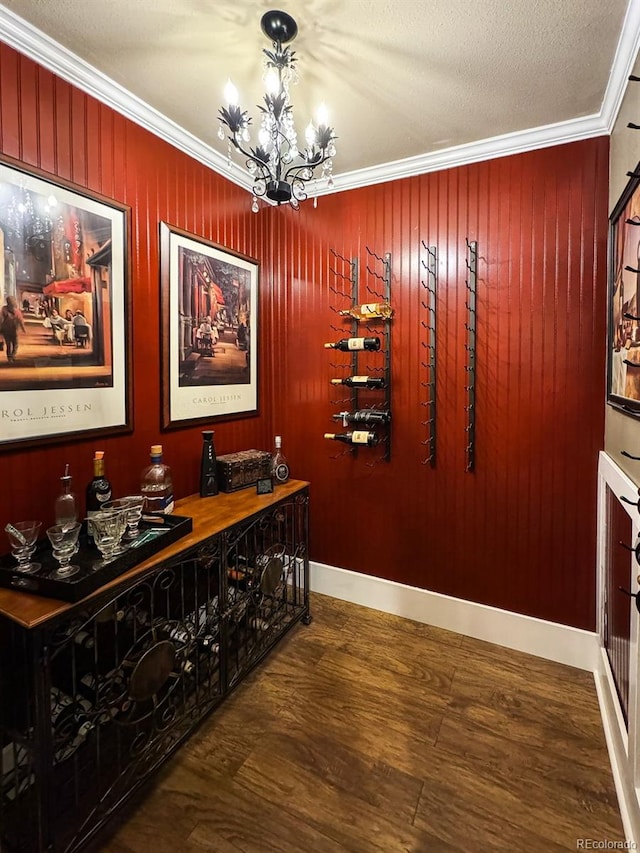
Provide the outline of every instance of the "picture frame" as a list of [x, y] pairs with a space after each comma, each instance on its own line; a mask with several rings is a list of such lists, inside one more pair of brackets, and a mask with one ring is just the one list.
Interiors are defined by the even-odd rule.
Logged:
[[635, 417], [640, 417], [640, 163], [638, 163], [609, 218], [608, 317], [607, 378], [607, 400], [610, 405]]
[[130, 207], [2, 154], [0, 168], [0, 450], [85, 438], [99, 431], [101, 436], [129, 432], [133, 429], [130, 372], [131, 357], [129, 259]]
[[274, 493], [273, 477], [266, 477], [264, 478], [259, 478], [256, 482], [256, 493], [259, 495]]
[[257, 307], [259, 266], [256, 260], [161, 221], [160, 226], [160, 265], [162, 344], [162, 427], [167, 429], [207, 422], [220, 418], [255, 416], [258, 410], [258, 351], [259, 331]]

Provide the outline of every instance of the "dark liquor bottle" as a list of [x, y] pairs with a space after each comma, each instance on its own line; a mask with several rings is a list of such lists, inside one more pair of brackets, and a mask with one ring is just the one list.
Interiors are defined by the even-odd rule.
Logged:
[[219, 490], [215, 449], [213, 440], [214, 434], [212, 430], [202, 431], [203, 442], [200, 473], [200, 497], [214, 496], [218, 494]]
[[388, 319], [392, 317], [393, 311], [389, 303], [385, 302], [371, 303], [363, 304], [358, 306], [354, 306], [352, 309], [342, 310], [339, 313], [344, 316], [349, 316], [359, 321], [371, 319]]
[[325, 343], [323, 347], [336, 349], [342, 351], [356, 351], [360, 350], [375, 351], [380, 350], [381, 343], [380, 338], [376, 336], [370, 337], [361, 337], [345, 338], [333, 343]]
[[86, 503], [87, 531], [89, 542], [93, 544], [93, 533], [91, 520], [100, 510], [101, 505], [111, 499], [112, 493], [112, 489], [111, 484], [105, 474], [104, 451], [95, 451], [93, 462], [93, 478], [87, 486], [86, 491]]
[[383, 425], [388, 424], [391, 420], [391, 412], [387, 410], [366, 409], [362, 409], [354, 412], [345, 411], [332, 415], [333, 420], [341, 420], [344, 426], [354, 423], [360, 423], [366, 425]]
[[373, 446], [378, 444], [379, 438], [375, 433], [368, 431], [354, 431], [350, 432], [334, 434], [330, 433], [325, 433], [324, 438], [352, 445], [362, 445]]
[[343, 385], [355, 387], [359, 387], [373, 389], [381, 389], [386, 387], [386, 382], [384, 377], [366, 376], [351, 376], [340, 379], [331, 379], [331, 383], [335, 385]]
[[274, 452], [272, 456], [272, 476], [275, 484], [281, 484], [286, 482], [289, 478], [289, 467], [281, 448], [281, 436], [275, 436], [274, 445]]

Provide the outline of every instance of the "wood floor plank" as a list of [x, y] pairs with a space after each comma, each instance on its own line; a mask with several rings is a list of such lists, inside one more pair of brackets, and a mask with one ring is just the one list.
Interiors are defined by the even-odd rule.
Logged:
[[547, 853], [576, 848], [577, 838], [624, 840], [624, 835], [591, 674], [438, 629], [314, 594], [311, 600], [313, 620], [310, 626], [298, 625], [271, 654], [214, 712], [146, 788], [142, 802], [115, 819], [111, 836], [101, 849], [119, 853], [270, 853], [407, 853], [473, 853], [487, 851]]
[[[255, 750], [236, 776], [236, 782], [245, 786], [257, 796], [275, 802], [286, 803], [287, 810], [322, 833], [332, 838], [353, 853], [371, 853], [381, 851], [385, 853], [398, 853], [410, 850], [418, 851], [436, 849], [457, 850], [433, 833], [413, 826], [399, 817], [385, 814], [378, 805], [373, 805], [360, 798], [356, 787], [349, 791], [344, 784], [337, 787], [326, 775], [315, 772], [313, 767], [273, 749]], [[410, 794], [415, 794], [415, 783], [411, 784]]]
[[[624, 836], [614, 786], [606, 756], [602, 754], [602, 765], [583, 765], [576, 761], [569, 761], [547, 749], [541, 749], [514, 742], [507, 737], [480, 727], [471, 721], [451, 716], [443, 721], [434, 751], [432, 768], [449, 769], [460, 776], [460, 765], [476, 777], [497, 786], [504, 794], [504, 804], [514, 797], [527, 808], [531, 807], [548, 822], [554, 815], [558, 824], [571, 829], [573, 847], [577, 837], [608, 838], [622, 840]], [[591, 835], [585, 830], [591, 827]]]
[[464, 636], [429, 624], [406, 619], [396, 615], [382, 612], [371, 608], [361, 607], [344, 603], [347, 608], [342, 608], [341, 612], [350, 614], [350, 618], [344, 624], [345, 629], [352, 627], [362, 635], [369, 636], [374, 640], [381, 635], [390, 635], [397, 639], [406, 637], [415, 639], [430, 640], [436, 642], [442, 648], [449, 646], [460, 648], [465, 640]]

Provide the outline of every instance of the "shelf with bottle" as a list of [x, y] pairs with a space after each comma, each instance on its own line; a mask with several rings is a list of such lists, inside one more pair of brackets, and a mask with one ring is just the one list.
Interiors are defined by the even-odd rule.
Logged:
[[[54, 838], [60, 850], [79, 849], [102, 830], [111, 816], [176, 748], [297, 623], [309, 619], [308, 582], [308, 483], [283, 486], [280, 499], [270, 495], [258, 512], [246, 493], [220, 496], [228, 511], [227, 526], [203, 519], [185, 549], [151, 564], [141, 574], [132, 574], [79, 604], [50, 607], [33, 631], [24, 625], [17, 601], [15, 615], [3, 613], [0, 623], [0, 678], [12, 699], [0, 712], [0, 736], [4, 741], [0, 774], [0, 846], [19, 838], [9, 849], [41, 850], [40, 840]], [[233, 605], [227, 598], [231, 585], [228, 569], [246, 573], [245, 590], [237, 588]], [[182, 501], [178, 510], [194, 517], [205, 501], [195, 496]]]
[[[343, 288], [332, 288], [336, 294], [350, 299], [351, 307], [334, 309], [339, 316], [352, 322], [349, 335], [331, 343], [325, 343], [325, 347], [351, 354], [351, 365], [331, 364], [335, 368], [350, 368], [350, 376], [329, 379], [333, 386], [345, 386], [351, 389], [350, 398], [331, 401], [342, 406], [342, 411], [331, 416], [336, 420], [341, 420], [345, 427], [351, 424], [362, 424], [370, 429], [364, 430], [369, 437], [364, 441], [337, 437], [333, 439], [347, 444], [349, 453], [356, 454], [359, 446], [380, 446], [383, 451], [380, 461], [390, 461], [391, 455], [391, 321], [394, 313], [391, 303], [391, 253], [381, 257], [366, 247], [368, 257], [382, 266], [382, 271], [367, 265], [364, 289], [373, 297], [371, 302], [360, 302], [359, 297], [359, 268], [357, 258], [350, 262], [350, 277], [342, 276], [351, 284], [351, 291], [348, 295]], [[371, 401], [376, 392], [384, 392], [384, 399]], [[365, 364], [361, 360], [366, 353], [374, 357]], [[363, 335], [362, 330], [365, 325], [370, 334]], [[346, 259], [333, 252], [335, 256], [347, 263]], [[355, 433], [359, 440], [361, 430]], [[325, 433], [325, 438], [335, 435]]]

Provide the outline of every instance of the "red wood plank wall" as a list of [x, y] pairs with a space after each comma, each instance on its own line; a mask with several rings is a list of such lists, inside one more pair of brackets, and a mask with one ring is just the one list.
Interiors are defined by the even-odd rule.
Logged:
[[[316, 209], [304, 204], [299, 214], [289, 210], [270, 210], [273, 233], [273, 339], [271, 343], [275, 429], [281, 433], [294, 473], [312, 481], [311, 550], [314, 560], [593, 630], [597, 454], [603, 443], [608, 139], [600, 138], [321, 198]], [[331, 309], [339, 303], [330, 288], [341, 283], [332, 275], [330, 249], [366, 264], [366, 245], [380, 255], [392, 252], [393, 352], [393, 445], [391, 463], [367, 465], [378, 456], [375, 450], [359, 450], [358, 457], [331, 458], [343, 447], [321, 437], [332, 429], [331, 414], [340, 408], [330, 402], [341, 396], [329, 382], [337, 356], [321, 344], [344, 336], [330, 327], [341, 323]], [[437, 247], [439, 262], [437, 397], [438, 462], [435, 470], [425, 464], [425, 396], [421, 321], [424, 317], [420, 240]], [[478, 280], [476, 471], [465, 474], [465, 262], [467, 237], [478, 242]]]
[[[594, 628], [596, 457], [603, 441], [608, 140], [602, 138], [321, 198], [317, 210], [309, 202], [299, 213], [283, 208], [250, 214], [247, 194], [150, 134], [0, 44], [0, 151], [132, 205], [134, 434], [100, 441], [107, 454], [109, 474], [119, 494], [135, 488], [151, 442], [161, 439], [174, 470], [177, 496], [195, 492], [200, 445], [198, 427], [160, 434], [159, 298], [157, 224], [161, 219], [259, 259], [261, 266], [260, 417], [215, 424], [218, 451], [270, 446], [272, 433], [281, 431], [294, 476], [312, 480], [312, 559], [584, 628]], [[393, 462], [369, 465], [376, 453], [332, 459], [337, 447], [321, 437], [330, 428], [336, 390], [330, 385], [332, 355], [321, 344], [337, 337], [330, 249], [365, 262], [367, 245], [379, 254], [392, 252], [394, 320], [393, 379]], [[63, 462], [71, 461], [80, 488], [88, 480], [94, 440], [27, 450], [5, 450], [1, 455], [0, 520], [37, 515], [49, 522]], [[439, 259], [438, 464], [435, 470], [425, 465], [424, 397], [421, 341], [421, 240], [437, 246]], [[465, 474], [464, 351], [465, 237], [479, 242], [477, 451], [476, 472]]]
[[[93, 448], [105, 449], [108, 475], [118, 495], [139, 489], [139, 473], [148, 462], [149, 446], [161, 440], [167, 461], [173, 468], [175, 493], [180, 497], [197, 491], [199, 463], [202, 443], [200, 426], [160, 433], [160, 307], [158, 241], [159, 221], [165, 221], [250, 256], [260, 257], [265, 221], [251, 213], [248, 194], [199, 163], [7, 47], [0, 44], [0, 149], [3, 153], [131, 206], [131, 232], [133, 344], [134, 433], [124, 436], [80, 441], [30, 450], [6, 449], [0, 454], [0, 529], [8, 520], [35, 516], [50, 524], [64, 462], [70, 462], [76, 489], [82, 493], [91, 476]], [[262, 388], [262, 416], [214, 424], [218, 453], [251, 447], [270, 447], [271, 438]], [[4, 532], [0, 532], [0, 551], [8, 550]]]

